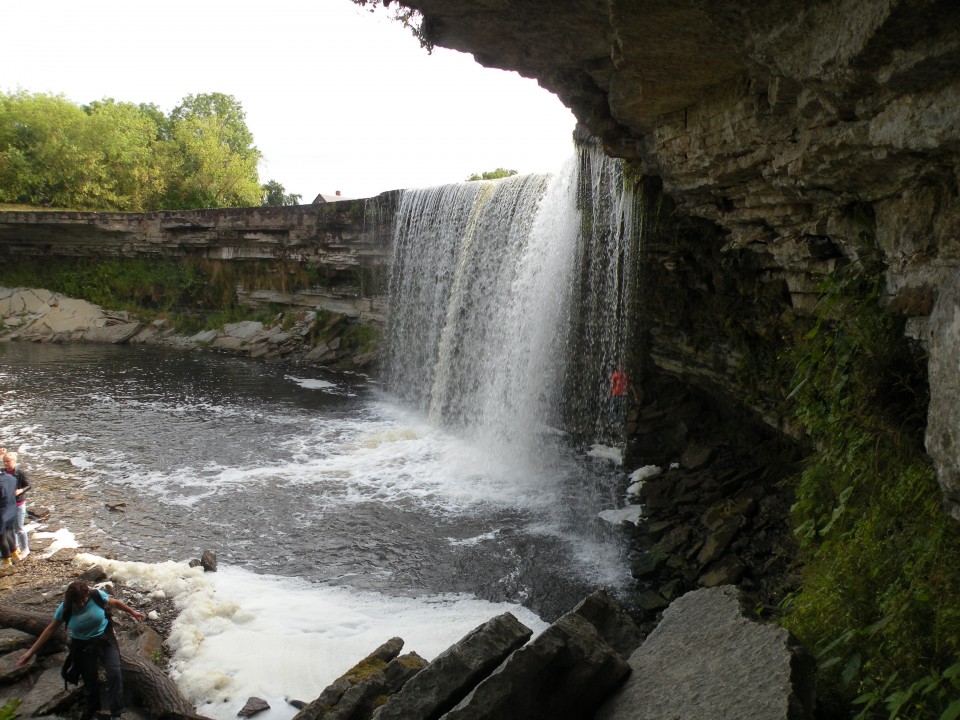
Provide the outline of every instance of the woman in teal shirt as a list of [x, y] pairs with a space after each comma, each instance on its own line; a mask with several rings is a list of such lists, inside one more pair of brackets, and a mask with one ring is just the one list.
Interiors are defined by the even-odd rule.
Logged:
[[[63, 601], [55, 611], [53, 620], [18, 661], [18, 666], [24, 665], [63, 623], [65, 619], [70, 634], [71, 652], [79, 663], [84, 686], [85, 706], [83, 720], [94, 718], [100, 707], [98, 664], [102, 660], [107, 682], [107, 694], [112, 719], [119, 720], [123, 710], [123, 694], [119, 647], [106, 610], [116, 608], [123, 610], [138, 620], [142, 620], [144, 615], [100, 590], [91, 590], [87, 584], [76, 580], [67, 587]], [[92, 597], [94, 592], [98, 594], [102, 604]]]

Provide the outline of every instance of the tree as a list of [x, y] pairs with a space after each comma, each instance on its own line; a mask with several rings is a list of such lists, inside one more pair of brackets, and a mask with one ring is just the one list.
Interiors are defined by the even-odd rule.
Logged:
[[165, 164], [172, 181], [165, 195], [163, 205], [168, 208], [227, 207], [246, 207], [260, 205], [262, 194], [257, 167], [261, 154], [253, 143], [253, 136], [246, 124], [244, 112], [239, 102], [232, 96], [219, 93], [186, 96], [180, 104], [171, 111], [168, 130], [169, 140], [164, 159]]
[[286, 206], [299, 204], [302, 198], [302, 194], [286, 194], [284, 186], [275, 180], [271, 180], [262, 186], [263, 194], [262, 206]]
[[484, 172], [479, 175], [475, 173], [470, 175], [467, 179], [467, 181], [491, 180], [513, 176], [518, 174], [516, 170], [500, 168], [495, 169], [497, 170]]
[[172, 125], [172, 137], [165, 150], [164, 162], [171, 181], [163, 201], [164, 208], [179, 209], [210, 207], [249, 207], [259, 205], [262, 200], [257, 165], [260, 155], [256, 149], [245, 154], [233, 152], [228, 137], [232, 132], [219, 117], [184, 117]]
[[[80, 107], [60, 95], [33, 94], [20, 91], [10, 94], [0, 93], [0, 202], [90, 210], [141, 211], [206, 207], [243, 207], [260, 205], [264, 198], [257, 167], [261, 155], [246, 124], [242, 107], [232, 96], [217, 93], [187, 96], [167, 117], [153, 104], [136, 105], [105, 98]], [[282, 194], [287, 202], [296, 202], [300, 197]]]

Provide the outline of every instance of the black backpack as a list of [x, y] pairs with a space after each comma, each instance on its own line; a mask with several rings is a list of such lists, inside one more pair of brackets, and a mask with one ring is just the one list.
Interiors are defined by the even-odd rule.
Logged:
[[[66, 691], [68, 684], [78, 685], [81, 678], [81, 658], [85, 652], [96, 649], [94, 645], [87, 643], [78, 646], [71, 640], [68, 652], [61, 669], [61, 674]], [[109, 626], [105, 632], [109, 631], [112, 620], [109, 610], [99, 590], [92, 590], [89, 597], [104, 610]], [[72, 605], [65, 606], [61, 619], [66, 627], [71, 617], [73, 609]]]

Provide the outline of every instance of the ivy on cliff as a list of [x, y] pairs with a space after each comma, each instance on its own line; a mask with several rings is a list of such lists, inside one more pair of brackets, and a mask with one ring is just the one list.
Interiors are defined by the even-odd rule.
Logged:
[[785, 623], [817, 657], [823, 714], [830, 717], [957, 718], [960, 711], [960, 529], [944, 512], [934, 470], [922, 444], [927, 398], [923, 356], [904, 339], [902, 322], [882, 310], [883, 269], [877, 257], [867, 254], [828, 277], [821, 287], [822, 297], [815, 322], [797, 332], [782, 360], [794, 373], [788, 404], [793, 415], [804, 427], [815, 449], [796, 484], [796, 503], [791, 511], [804, 565], [802, 585], [785, 603]]

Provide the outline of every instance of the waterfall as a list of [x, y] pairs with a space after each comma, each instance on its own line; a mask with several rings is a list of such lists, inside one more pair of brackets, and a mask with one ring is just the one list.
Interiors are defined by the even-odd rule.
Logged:
[[622, 420], [608, 399], [607, 379], [612, 368], [623, 366], [629, 341], [627, 305], [631, 294], [636, 247], [634, 202], [625, 185], [620, 164], [603, 157], [595, 148], [584, 148], [555, 175], [529, 175], [403, 191], [396, 220], [389, 292], [390, 302], [384, 376], [388, 389], [419, 406], [435, 424], [465, 432], [503, 452], [522, 457], [537, 452], [539, 437], [573, 429], [594, 441], [612, 441], [622, 433]]

